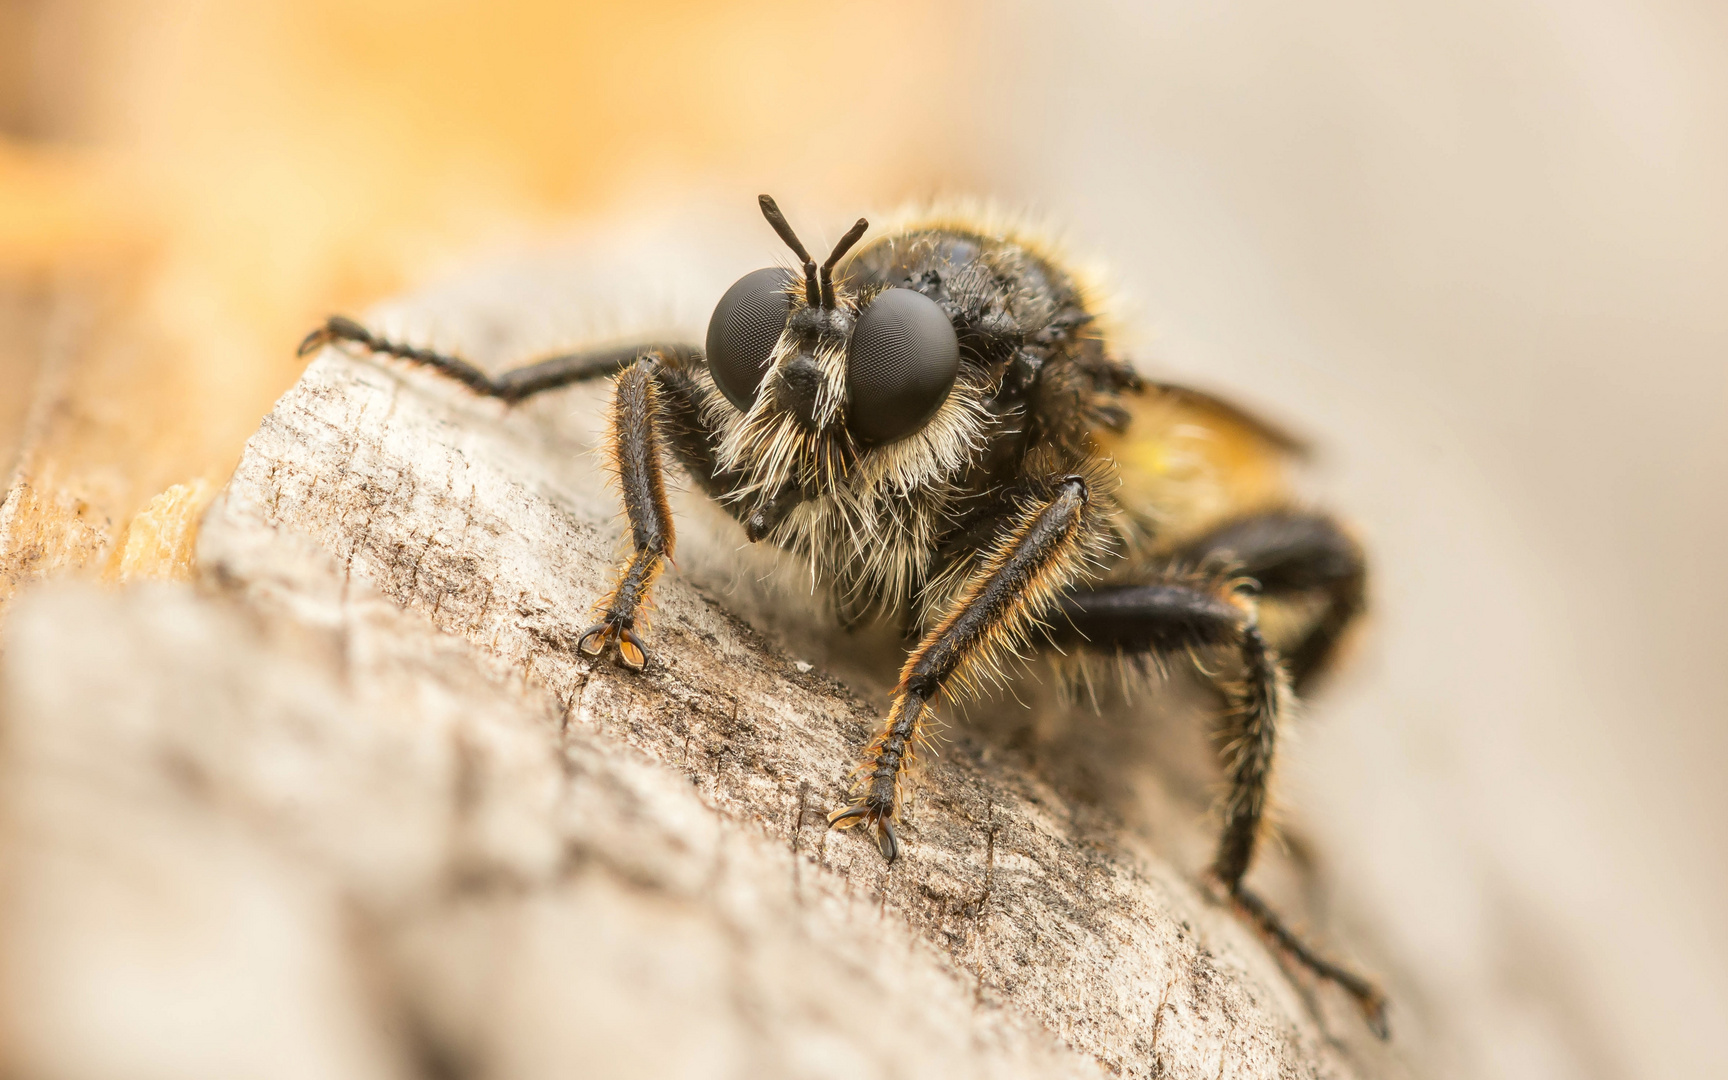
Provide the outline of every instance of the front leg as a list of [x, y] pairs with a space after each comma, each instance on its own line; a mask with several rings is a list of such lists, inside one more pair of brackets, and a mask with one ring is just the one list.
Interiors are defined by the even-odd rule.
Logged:
[[480, 394], [514, 404], [537, 394], [617, 374], [607, 439], [610, 461], [631, 527], [632, 551], [609, 594], [595, 607], [599, 619], [577, 639], [578, 650], [594, 657], [615, 646], [624, 665], [636, 671], [645, 668], [649, 655], [640, 635], [653, 584], [674, 551], [674, 530], [665, 492], [663, 450], [673, 449], [710, 493], [725, 494], [738, 479], [713, 469], [713, 435], [702, 419], [700, 403], [703, 391], [695, 376], [703, 364], [700, 351], [682, 344], [650, 344], [603, 347], [562, 354], [493, 377], [461, 357], [386, 339], [350, 318], [334, 315], [305, 338], [298, 352], [303, 356], [327, 345], [348, 342], [434, 370]]
[[618, 376], [610, 415], [607, 447], [631, 529], [632, 552], [619, 572], [614, 588], [596, 606], [598, 621], [583, 632], [576, 643], [580, 652], [596, 657], [614, 645], [624, 666], [639, 671], [647, 665], [648, 652], [638, 632], [646, 629], [645, 614], [654, 583], [673, 554], [675, 535], [664, 483], [662, 391], [657, 377], [659, 363], [651, 356], [644, 356]]
[[893, 827], [902, 803], [902, 783], [925, 737], [935, 698], [953, 683], [968, 689], [997, 673], [1003, 660], [1027, 646], [1037, 621], [1078, 577], [1101, 534], [1089, 511], [1087, 483], [1079, 476], [1063, 476], [1050, 483], [1047, 496], [1021, 509], [934, 628], [926, 634], [904, 665], [889, 714], [854, 774], [854, 801], [828, 817], [831, 828], [868, 824], [883, 855], [892, 862], [899, 850]]

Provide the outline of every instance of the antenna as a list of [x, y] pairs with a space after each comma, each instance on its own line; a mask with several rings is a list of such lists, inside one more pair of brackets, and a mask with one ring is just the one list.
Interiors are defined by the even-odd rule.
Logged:
[[868, 221], [861, 217], [854, 225], [840, 240], [829, 257], [821, 267], [820, 276], [822, 303], [825, 308], [831, 309], [836, 306], [835, 289], [832, 272], [834, 267], [844, 255], [863, 235], [868, 227]]
[[821, 306], [821, 292], [818, 284], [816, 263], [798, 239], [772, 197], [763, 193], [759, 198], [759, 204], [765, 217], [780, 237], [794, 252], [802, 262], [806, 280], [807, 305]]

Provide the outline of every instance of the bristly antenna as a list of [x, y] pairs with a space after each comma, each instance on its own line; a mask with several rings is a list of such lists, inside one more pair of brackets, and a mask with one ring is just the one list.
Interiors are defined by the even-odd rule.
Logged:
[[759, 196], [759, 203], [764, 216], [780, 237], [794, 252], [802, 262], [806, 280], [807, 305], [821, 306], [821, 295], [818, 283], [816, 263], [798, 239], [773, 198], [764, 194]]
[[821, 267], [820, 276], [822, 303], [824, 308], [833, 309], [836, 305], [835, 288], [833, 278], [833, 268], [844, 255], [862, 236], [868, 227], [868, 221], [861, 217], [855, 224], [840, 240], [829, 257]]

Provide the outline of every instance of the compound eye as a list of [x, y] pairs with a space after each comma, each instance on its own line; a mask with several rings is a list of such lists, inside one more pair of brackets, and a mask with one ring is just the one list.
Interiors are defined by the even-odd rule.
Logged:
[[880, 293], [859, 317], [851, 342], [847, 378], [848, 394], [847, 423], [855, 435], [868, 443], [890, 443], [921, 430], [943, 403], [957, 375], [959, 363], [958, 338], [949, 319], [934, 301], [910, 289], [892, 288]]
[[707, 363], [714, 382], [731, 403], [742, 411], [748, 411], [754, 403], [756, 392], [769, 366], [770, 356], [787, 323], [791, 307], [788, 288], [795, 278], [782, 268], [767, 268], [750, 273], [735, 283], [721, 298], [711, 319], [706, 338]]

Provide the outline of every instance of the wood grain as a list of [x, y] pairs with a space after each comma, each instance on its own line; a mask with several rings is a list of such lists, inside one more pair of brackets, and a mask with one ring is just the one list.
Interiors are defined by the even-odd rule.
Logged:
[[[1336, 1008], [1321, 1025], [1254, 936], [1104, 814], [1072, 804], [1005, 754], [962, 733], [934, 764], [892, 870], [865, 840], [821, 828], [878, 707], [772, 645], [676, 572], [666, 578], [654, 626], [658, 660], [641, 676], [579, 658], [571, 647], [604, 583], [619, 541], [615, 512], [590, 460], [562, 445], [556, 407], [514, 414], [428, 376], [327, 350], [265, 420], [198, 537], [199, 587], [152, 585], [113, 595], [63, 583], [22, 598], [9, 620], [4, 673], [6, 715], [4, 1044], [20, 1074], [501, 1075], [1364, 1076], [1402, 1071]], [[228, 1033], [207, 1035], [183, 995], [221, 1001]], [[118, 970], [133, 996], [107, 993]]]

